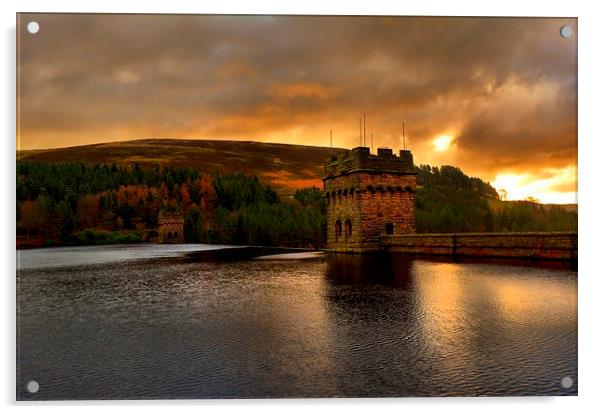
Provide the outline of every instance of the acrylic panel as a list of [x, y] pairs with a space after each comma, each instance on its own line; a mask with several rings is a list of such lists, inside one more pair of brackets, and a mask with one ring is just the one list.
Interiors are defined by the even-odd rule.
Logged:
[[17, 131], [16, 180], [17, 327], [16, 384], [17, 400], [44, 400], [577, 395], [577, 19], [536, 17], [302, 16], [18, 13], [17, 18]]

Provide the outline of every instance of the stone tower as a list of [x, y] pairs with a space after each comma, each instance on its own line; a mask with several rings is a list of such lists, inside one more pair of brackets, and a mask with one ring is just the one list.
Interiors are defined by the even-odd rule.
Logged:
[[159, 215], [158, 226], [158, 243], [184, 243], [184, 233], [183, 229], [184, 225], [184, 218], [179, 213], [170, 213], [162, 211]]
[[333, 158], [326, 166], [323, 180], [327, 203], [327, 244], [329, 250], [344, 252], [366, 252], [379, 250], [381, 236], [415, 232], [414, 221], [414, 203], [416, 187], [416, 176], [411, 151], [401, 150], [399, 156], [393, 154], [391, 149], [379, 148], [376, 156], [372, 155], [368, 147], [357, 147], [350, 151], [346, 151]]

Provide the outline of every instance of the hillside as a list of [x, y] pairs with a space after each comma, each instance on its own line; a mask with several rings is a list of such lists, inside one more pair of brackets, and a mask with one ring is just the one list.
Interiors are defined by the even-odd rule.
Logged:
[[[275, 187], [279, 193], [290, 195], [297, 189], [313, 186], [321, 188], [324, 162], [332, 155], [338, 153], [344, 149], [285, 144], [263, 143], [247, 141], [159, 139], [137, 140], [79, 146], [55, 149], [18, 151], [17, 158], [21, 160], [53, 162], [81, 162], [93, 164], [101, 163], [108, 164], [127, 165], [135, 163], [145, 166], [158, 165], [168, 165], [176, 167], [190, 167], [209, 173], [218, 171], [223, 173], [238, 172], [256, 176]], [[502, 211], [503, 207], [512, 203], [499, 200], [493, 188], [476, 178], [469, 179], [456, 172], [441, 184], [452, 189], [458, 185], [453, 178], [470, 181], [470, 186], [476, 186], [474, 190], [487, 196], [486, 198], [494, 212]], [[574, 203], [567, 205], [543, 205], [544, 209], [559, 207], [568, 212], [577, 212], [577, 207]], [[425, 170], [419, 169], [419, 187], [432, 175]]]
[[[329, 155], [340, 150], [301, 146], [244, 142], [182, 141], [152, 140], [20, 153], [16, 171], [17, 233], [20, 245], [79, 244], [149, 241], [156, 240], [159, 215], [162, 211], [182, 213], [186, 219], [184, 238], [189, 241], [224, 244], [314, 247], [324, 245], [326, 226], [325, 200], [320, 181], [323, 165]], [[490, 184], [476, 177], [468, 177], [457, 167], [420, 165], [417, 170], [420, 187], [416, 194], [415, 213], [416, 232], [423, 233], [533, 231], [577, 231], [577, 212], [526, 201], [500, 201], [498, 193]], [[141, 168], [139, 164], [154, 165], [169, 164], [169, 168]], [[210, 174], [218, 170], [223, 174]], [[306, 188], [312, 184], [319, 188]], [[280, 190], [279, 196], [272, 186]], [[249, 174], [264, 178], [259, 180]]]
[[569, 205], [544, 205], [527, 201], [501, 201], [497, 192], [490, 184], [478, 178], [465, 175], [460, 169], [450, 166], [432, 167], [428, 165], [421, 165], [418, 169], [418, 180], [421, 185], [416, 197], [416, 206], [415, 215], [417, 233], [481, 232], [534, 231], [577, 231], [577, 210]]
[[310, 186], [320, 186], [324, 163], [331, 155], [339, 153], [343, 149], [284, 144], [262, 143], [246, 141], [196, 140], [162, 139], [146, 139], [139, 140], [97, 144], [44, 150], [18, 151], [17, 158], [21, 160], [56, 162], [80, 162], [125, 165], [136, 163], [143, 166], [156, 165], [165, 165], [194, 168], [206, 172], [243, 172], [249, 175], [256, 175], [261, 179], [271, 183], [279, 192], [291, 194], [297, 189]]

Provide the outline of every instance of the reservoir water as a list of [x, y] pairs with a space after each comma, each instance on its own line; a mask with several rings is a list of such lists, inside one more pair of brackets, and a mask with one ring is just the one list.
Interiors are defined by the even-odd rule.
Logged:
[[[18, 251], [17, 298], [17, 398], [24, 400], [51, 399], [81, 399], [355, 397], [521, 395], [575, 395], [577, 391], [577, 271], [566, 263], [489, 261], [475, 262], [401, 256], [359, 256], [192, 245], [132, 245], [41, 249]], [[33, 379], [39, 383], [38, 393], [28, 393], [26, 384]], [[560, 385], [564, 376], [573, 379], [568, 389]]]

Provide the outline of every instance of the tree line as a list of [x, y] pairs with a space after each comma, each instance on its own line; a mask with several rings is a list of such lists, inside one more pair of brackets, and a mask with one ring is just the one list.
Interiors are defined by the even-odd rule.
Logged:
[[416, 197], [415, 211], [416, 231], [420, 233], [485, 232], [511, 232], [550, 231], [577, 231], [577, 213], [568, 211], [558, 206], [543, 206], [532, 199], [523, 201], [502, 201], [497, 191], [488, 183], [478, 178], [465, 175], [460, 169], [450, 166], [432, 167], [428, 165], [421, 165], [417, 170], [417, 179], [419, 187]]
[[221, 174], [206, 174], [190, 168], [160, 167], [143, 168], [136, 164], [129, 166], [105, 165], [91, 165], [80, 163], [55, 163], [21, 161], [17, 162], [17, 240], [35, 240], [43, 244], [82, 244], [151, 241], [156, 239], [160, 211], [181, 213], [185, 220], [185, 238], [187, 242], [284, 246], [323, 247], [325, 239], [325, 209], [319, 188], [300, 189], [291, 197], [281, 197], [271, 187], [260, 182], [257, 177], [250, 177], [241, 173]]
[[[320, 189], [313, 187], [297, 190], [292, 197], [282, 196], [255, 177], [240, 173], [210, 174], [189, 168], [171, 167], [142, 167], [136, 164], [128, 166], [17, 161], [17, 236], [22, 243], [53, 244], [83, 244], [152, 241], [157, 237], [158, 220], [160, 211], [181, 213], [184, 218], [184, 237], [187, 242], [273, 246], [324, 247], [326, 238], [326, 208], [324, 195]], [[509, 202], [500, 200], [500, 196], [492, 186], [478, 178], [466, 176], [460, 169], [450, 166], [434, 167], [424, 165], [416, 167], [418, 184], [415, 207], [416, 232], [421, 233], [535, 231], [577, 231], [577, 213], [528, 201]]]

